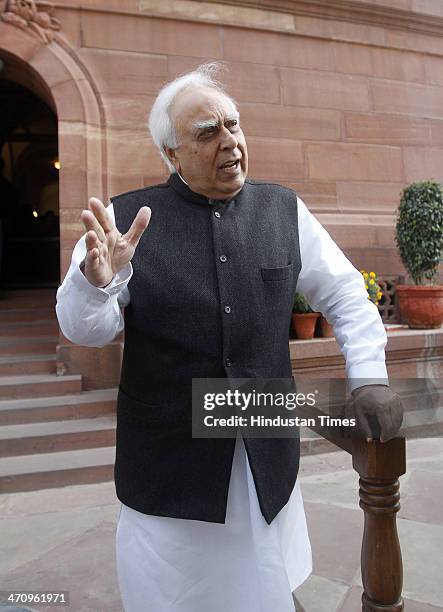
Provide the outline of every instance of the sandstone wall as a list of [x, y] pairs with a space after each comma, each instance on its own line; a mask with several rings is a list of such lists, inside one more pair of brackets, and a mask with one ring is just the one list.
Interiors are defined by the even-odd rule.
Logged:
[[[395, 213], [401, 189], [410, 181], [433, 178], [443, 181], [443, 3], [439, 0], [281, 0], [243, 1], [234, 6], [220, 2], [133, 0], [58, 0], [54, 13], [62, 24], [59, 36], [91, 82], [102, 115], [103, 163], [103, 197], [164, 180], [167, 175], [146, 128], [148, 112], [158, 88], [168, 80], [208, 59], [224, 60], [228, 69], [224, 81], [239, 104], [250, 153], [250, 176], [292, 185], [357, 266], [365, 266], [383, 274], [401, 272], [394, 242]], [[67, 180], [62, 202], [69, 203], [69, 213], [62, 218], [63, 272], [67, 267], [69, 251], [82, 230], [76, 219], [82, 207], [74, 181]], [[66, 89], [68, 102], [70, 84], [62, 73], [50, 86]], [[77, 121], [78, 113], [73, 100], [67, 120]], [[66, 130], [65, 135], [76, 147], [75, 135]], [[90, 155], [87, 164], [95, 164]]]

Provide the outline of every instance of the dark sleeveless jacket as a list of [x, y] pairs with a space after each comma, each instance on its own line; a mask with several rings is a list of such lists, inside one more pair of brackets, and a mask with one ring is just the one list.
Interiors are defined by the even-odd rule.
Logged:
[[[227, 499], [235, 443], [235, 439], [191, 438], [191, 402], [192, 378], [290, 378], [292, 374], [289, 351], [289, 330], [293, 298], [301, 265], [298, 234], [297, 199], [294, 191], [278, 185], [247, 180], [234, 200], [214, 201], [191, 191], [178, 175], [172, 174], [167, 183], [129, 192], [112, 198], [117, 229], [126, 234], [140, 206], [149, 205], [152, 211], [150, 225], [141, 238], [132, 261], [133, 275], [129, 283], [130, 303], [125, 309], [125, 342], [117, 406], [117, 432], [115, 478], [117, 496], [125, 504], [145, 514], [200, 520], [219, 523], [225, 522]], [[299, 459], [299, 438], [253, 439], [244, 437], [244, 441], [262, 513], [269, 524], [287, 502], [297, 478]]]

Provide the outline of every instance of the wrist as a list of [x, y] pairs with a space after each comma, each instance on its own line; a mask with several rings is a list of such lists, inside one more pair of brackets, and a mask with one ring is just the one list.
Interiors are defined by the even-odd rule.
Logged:
[[110, 281], [103, 285], [96, 285], [96, 284], [91, 282], [88, 278], [85, 271], [85, 260], [83, 260], [79, 265], [79, 267], [82, 273], [85, 277], [90, 283], [98, 288], [105, 288], [112, 282], [112, 278]]

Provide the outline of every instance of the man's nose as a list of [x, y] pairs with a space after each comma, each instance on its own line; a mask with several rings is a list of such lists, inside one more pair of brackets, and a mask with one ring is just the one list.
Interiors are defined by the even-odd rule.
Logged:
[[222, 137], [222, 142], [221, 144], [222, 148], [231, 149], [235, 149], [238, 145], [238, 140], [235, 134], [232, 133], [228, 128], [224, 127], [223, 126]]

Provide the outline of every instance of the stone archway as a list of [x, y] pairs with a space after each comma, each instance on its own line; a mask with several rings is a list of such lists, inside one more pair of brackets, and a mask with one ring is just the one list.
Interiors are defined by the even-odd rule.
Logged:
[[[14, 25], [0, 21], [0, 53], [6, 53], [12, 60], [16, 69], [14, 79], [44, 99], [57, 115], [59, 139], [60, 179], [60, 216], [61, 270], [62, 278], [66, 271], [73, 245], [83, 231], [78, 216], [91, 194], [106, 199], [103, 162], [105, 158], [104, 152], [105, 140], [102, 136], [103, 124], [103, 113], [100, 100], [87, 69], [73, 51], [61, 37], [48, 44], [34, 34], [20, 29]], [[89, 165], [88, 160], [94, 159], [94, 166]]]
[[[44, 100], [56, 113], [58, 124], [60, 175], [60, 267], [62, 280], [69, 266], [73, 247], [84, 231], [80, 219], [81, 210], [86, 206], [89, 197], [93, 195], [106, 201], [106, 140], [104, 136], [104, 113], [100, 98], [87, 68], [62, 36], [50, 31], [48, 36], [27, 27], [17, 27], [18, 23], [12, 23], [0, 19], [0, 59], [3, 54], [14, 68], [14, 80], [29, 89]], [[61, 333], [57, 351], [58, 373], [81, 373], [84, 377], [84, 389], [110, 386], [116, 383], [120, 366], [121, 346], [118, 342], [99, 352], [70, 344]], [[96, 366], [99, 360], [102, 366], [98, 372]]]

